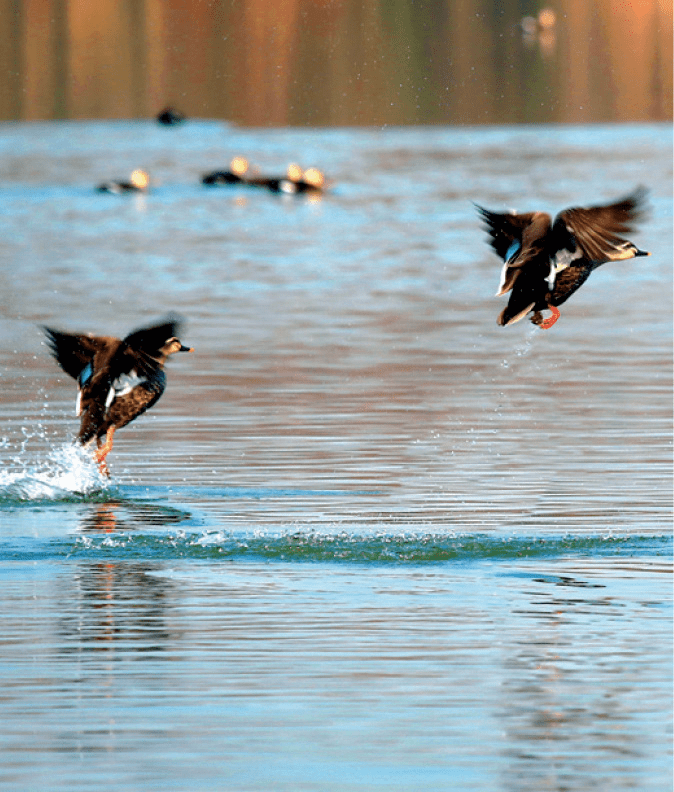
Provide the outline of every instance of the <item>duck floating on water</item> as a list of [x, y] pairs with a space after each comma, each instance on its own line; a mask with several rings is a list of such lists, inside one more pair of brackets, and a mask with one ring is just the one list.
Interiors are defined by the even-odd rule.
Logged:
[[128, 193], [142, 193], [147, 191], [149, 184], [149, 174], [145, 171], [141, 169], [136, 169], [131, 173], [129, 182], [117, 181], [111, 181], [100, 184], [96, 189], [97, 191], [115, 194]]
[[128, 424], [155, 404], [164, 391], [166, 384], [164, 365], [169, 356], [177, 352], [192, 352], [191, 348], [184, 346], [179, 339], [180, 319], [169, 317], [161, 324], [135, 330], [123, 339], [87, 334], [71, 334], [43, 327], [51, 353], [65, 373], [77, 380], [78, 386], [76, 413], [81, 419], [78, 440], [84, 447], [95, 441], [97, 446], [95, 457], [102, 474], [109, 475], [105, 460], [113, 445], [113, 436], [116, 430]]
[[[559, 213], [554, 220], [545, 212], [515, 213], [496, 213], [476, 205], [491, 238], [489, 243], [504, 262], [497, 297], [512, 291], [508, 304], [498, 317], [498, 324], [504, 326], [517, 322], [533, 310], [532, 322], [544, 329], [551, 328], [560, 316], [558, 308], [585, 282], [593, 270], [606, 262], [650, 255], [619, 235], [632, 232], [643, 211], [647, 193], [644, 188], [638, 188], [630, 195], [614, 203], [586, 208], [568, 208]], [[551, 310], [551, 315], [544, 320], [540, 311]]]
[[302, 177], [302, 170], [300, 166], [292, 162], [288, 167], [285, 175], [276, 177], [252, 177], [247, 179], [246, 183], [251, 186], [266, 189], [274, 193], [279, 193], [292, 194], [297, 192], [296, 184]]
[[204, 175], [201, 180], [204, 185], [229, 185], [246, 183], [246, 174], [249, 169], [249, 162], [245, 157], [237, 156], [232, 159], [230, 163], [230, 171], [217, 171]]
[[303, 172], [301, 178], [295, 181], [296, 191], [300, 193], [318, 193], [323, 192], [325, 185], [325, 177], [322, 171], [312, 166]]
[[310, 168], [305, 171], [296, 163], [291, 163], [287, 169], [286, 175], [279, 177], [259, 177], [246, 179], [246, 183], [255, 187], [266, 188], [272, 192], [285, 194], [318, 193], [323, 191], [325, 180], [323, 173], [316, 168]]
[[251, 172], [248, 160], [244, 157], [238, 156], [232, 159], [229, 171], [215, 171], [201, 177], [202, 184], [213, 186], [218, 185], [242, 185], [266, 189], [273, 193], [282, 194], [321, 193], [325, 186], [325, 175], [317, 168], [313, 167], [304, 171], [297, 163], [292, 163], [288, 166], [286, 174], [282, 176], [269, 177], [257, 175], [256, 169]]
[[156, 120], [159, 123], [163, 125], [170, 126], [178, 125], [186, 121], [186, 117], [184, 114], [172, 107], [167, 107], [157, 115]]

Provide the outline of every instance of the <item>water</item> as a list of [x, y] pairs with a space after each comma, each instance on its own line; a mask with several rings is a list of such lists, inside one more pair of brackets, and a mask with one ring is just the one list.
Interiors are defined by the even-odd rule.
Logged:
[[[0, 783], [11, 789], [276, 790], [661, 790], [671, 787], [671, 267], [672, 255], [671, 130], [664, 126], [247, 130], [197, 121], [173, 131], [142, 123], [9, 124], [0, 128], [1, 225], [0, 492], [2, 603], [0, 610]], [[486, 244], [473, 207], [557, 210], [621, 196], [641, 182], [650, 188], [650, 213], [632, 239], [652, 257], [605, 266], [563, 307], [560, 321], [547, 333], [524, 323], [497, 328], [499, 264]], [[113, 478], [104, 481], [87, 455], [73, 447], [75, 384], [58, 371], [42, 343], [39, 325], [122, 334], [173, 309], [187, 318], [183, 340], [197, 351], [170, 360], [167, 391], [153, 410], [119, 433], [109, 460]], [[224, 166], [238, 152], [270, 173], [294, 160], [323, 167], [334, 186], [320, 202], [200, 186], [199, 174]], [[93, 185], [139, 166], [151, 171], [153, 191], [141, 198], [95, 194]]]

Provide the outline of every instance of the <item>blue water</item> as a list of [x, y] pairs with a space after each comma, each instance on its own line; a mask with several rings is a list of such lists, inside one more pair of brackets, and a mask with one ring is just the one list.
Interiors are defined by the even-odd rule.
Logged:
[[[203, 121], [168, 130], [144, 123], [3, 124], [0, 128], [0, 219], [4, 278], [0, 284], [0, 598], [0, 785], [9, 789], [274, 790], [659, 790], [671, 788], [672, 590], [672, 132], [665, 126], [249, 130]], [[653, 255], [600, 268], [567, 304], [554, 328], [496, 327], [499, 263], [485, 242], [472, 202], [496, 209], [555, 211], [623, 196], [639, 183], [650, 188], [650, 210], [632, 240]], [[167, 392], [152, 410], [116, 435], [109, 480], [101, 477], [88, 454], [73, 447], [75, 384], [57, 369], [42, 341], [38, 325], [121, 335], [172, 310], [186, 317], [184, 339], [196, 352], [169, 362]], [[320, 201], [200, 185], [200, 174], [223, 166], [242, 153], [265, 172], [282, 172], [289, 160], [324, 168], [332, 187]], [[97, 195], [94, 184], [148, 168], [153, 186], [148, 196]]]

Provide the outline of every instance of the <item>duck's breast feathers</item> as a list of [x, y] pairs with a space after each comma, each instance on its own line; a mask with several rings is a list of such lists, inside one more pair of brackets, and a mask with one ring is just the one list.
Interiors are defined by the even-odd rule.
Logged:
[[[111, 386], [112, 398], [120, 398], [126, 395], [139, 385], [147, 383], [147, 378], [140, 375], [136, 369], [132, 369], [130, 372], [121, 374], [113, 381]], [[165, 378], [163, 372], [159, 371], [154, 380], [158, 382]]]
[[43, 327], [51, 353], [63, 370], [70, 376], [79, 381], [83, 379], [89, 380], [93, 375], [94, 358], [104, 356], [107, 350], [114, 354], [115, 343], [119, 345], [119, 340], [105, 337], [97, 337], [89, 335], [64, 333], [47, 327]]
[[629, 258], [644, 253], [620, 236], [633, 231], [645, 208], [647, 191], [641, 186], [630, 195], [614, 203], [586, 208], [574, 207], [564, 210], [556, 217], [553, 229], [553, 237], [558, 248], [568, 247], [570, 237], [588, 261], [598, 263], [623, 258]]
[[118, 428], [125, 426], [154, 405], [163, 393], [165, 378], [162, 371], [154, 384], [146, 381], [140, 382], [128, 392], [114, 395], [100, 420], [97, 425], [96, 434], [101, 437], [108, 427], [113, 425]]
[[164, 391], [166, 383], [166, 375], [160, 367], [148, 377], [142, 375], [135, 369], [120, 375], [114, 379], [110, 385], [105, 404], [106, 419], [113, 405], [121, 400], [136, 403], [140, 401], [144, 404], [154, 403]]
[[592, 271], [592, 266], [570, 266], [555, 272], [553, 281], [550, 285], [549, 303], [555, 306], [558, 306], [565, 302], [587, 279]]

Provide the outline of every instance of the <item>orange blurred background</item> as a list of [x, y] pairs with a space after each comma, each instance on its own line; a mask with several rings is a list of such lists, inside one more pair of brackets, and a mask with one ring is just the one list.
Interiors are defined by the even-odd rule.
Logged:
[[672, 118], [672, 0], [530, 0], [192, 0], [0, 0], [0, 119], [10, 120], [150, 117], [168, 104], [193, 117], [221, 118], [244, 125], [369, 125], [427, 123], [589, 122], [667, 120]]

